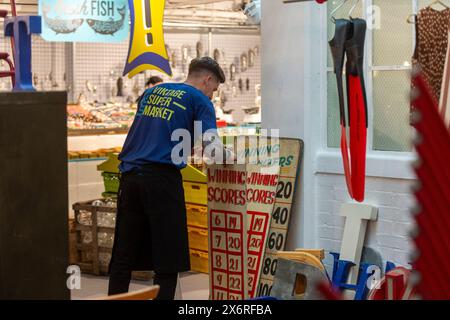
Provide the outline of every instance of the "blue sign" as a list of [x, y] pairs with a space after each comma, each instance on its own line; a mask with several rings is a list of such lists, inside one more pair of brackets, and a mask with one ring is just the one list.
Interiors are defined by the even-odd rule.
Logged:
[[39, 0], [39, 13], [42, 17], [42, 37], [48, 41], [77, 42], [121, 42], [128, 38], [129, 32], [129, 13], [127, 0]]
[[[365, 300], [369, 290], [367, 286], [367, 282], [369, 278], [373, 273], [371, 266], [375, 266], [367, 263], [361, 263], [359, 270], [359, 274], [358, 279], [356, 284], [347, 284], [347, 280], [350, 270], [355, 264], [352, 262], [343, 260], [339, 260], [340, 254], [338, 253], [330, 252], [334, 260], [333, 265], [332, 286], [339, 290], [344, 289], [351, 290], [355, 290], [355, 300]], [[396, 267], [394, 263], [387, 261], [385, 270], [385, 274]]]
[[39, 34], [41, 31], [41, 16], [14, 16], [5, 18], [4, 27], [5, 36], [14, 37], [14, 47], [15, 69], [15, 83], [13, 91], [35, 91], [35, 90], [32, 84], [31, 61], [31, 51], [32, 47], [31, 42], [31, 38], [32, 34]]

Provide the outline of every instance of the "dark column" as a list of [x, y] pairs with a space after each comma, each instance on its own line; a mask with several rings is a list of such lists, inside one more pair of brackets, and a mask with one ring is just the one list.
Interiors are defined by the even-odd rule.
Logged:
[[66, 92], [28, 92], [24, 93], [0, 93], [0, 299], [70, 299], [70, 292], [66, 286], [68, 261], [68, 182], [67, 155]]

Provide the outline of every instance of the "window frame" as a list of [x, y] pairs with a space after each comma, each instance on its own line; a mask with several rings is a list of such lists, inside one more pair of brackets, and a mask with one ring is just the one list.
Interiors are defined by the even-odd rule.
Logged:
[[[366, 175], [374, 177], [382, 177], [398, 179], [416, 179], [412, 166], [417, 157], [414, 150], [408, 151], [385, 151], [373, 149], [374, 127], [374, 101], [373, 94], [367, 95], [368, 109], [368, 117], [369, 121], [367, 139], [367, 158]], [[328, 73], [333, 71], [333, 67], [328, 66], [328, 14], [328, 9], [326, 4], [322, 14], [321, 20], [323, 24], [321, 39], [324, 45], [321, 50], [322, 68], [321, 82], [322, 93], [321, 98], [322, 102], [321, 115], [321, 147], [316, 156], [316, 173], [323, 173], [344, 174], [342, 166], [341, 153], [338, 147], [328, 147]], [[411, 70], [411, 66], [398, 65], [394, 66], [373, 66], [373, 33], [370, 29], [366, 36], [364, 73], [366, 88], [367, 92], [373, 93], [373, 71], [396, 71]], [[367, 8], [373, 5], [374, 0], [360, 0], [363, 7], [362, 18], [367, 19]], [[412, 2], [413, 14], [418, 12], [418, 0], [409, 0]], [[413, 34], [411, 47], [414, 51], [415, 41], [415, 27], [411, 25], [412, 33]]]

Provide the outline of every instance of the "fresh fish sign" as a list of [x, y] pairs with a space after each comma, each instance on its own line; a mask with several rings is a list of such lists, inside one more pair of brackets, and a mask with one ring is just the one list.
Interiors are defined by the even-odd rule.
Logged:
[[131, 17], [131, 30], [129, 51], [123, 75], [127, 75], [131, 78], [143, 71], [149, 69], [154, 69], [172, 76], [172, 72], [164, 40], [163, 27], [163, 18], [164, 14], [165, 0], [128, 0]]
[[120, 42], [126, 40], [129, 34], [129, 23], [128, 5], [127, 0], [39, 0], [39, 13], [42, 17], [42, 37], [48, 41], [79, 42]]
[[126, 6], [125, 6], [117, 10], [121, 14], [121, 18], [118, 20], [114, 20], [112, 19], [108, 21], [97, 20], [93, 19], [88, 19], [87, 22], [90, 27], [97, 33], [107, 35], [113, 35], [117, 32], [123, 27], [126, 14]]

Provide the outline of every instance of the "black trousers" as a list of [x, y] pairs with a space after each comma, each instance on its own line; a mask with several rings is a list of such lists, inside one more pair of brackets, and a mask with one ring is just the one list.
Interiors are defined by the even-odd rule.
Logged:
[[154, 283], [160, 285], [159, 299], [173, 299], [176, 285], [178, 272], [189, 271], [190, 267], [186, 215], [181, 173], [176, 167], [170, 165], [156, 164], [144, 165], [141, 169], [126, 173], [121, 177], [114, 245], [109, 269], [110, 277], [108, 295], [128, 292], [132, 271], [143, 270], [154, 270], [156, 274]]

